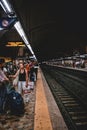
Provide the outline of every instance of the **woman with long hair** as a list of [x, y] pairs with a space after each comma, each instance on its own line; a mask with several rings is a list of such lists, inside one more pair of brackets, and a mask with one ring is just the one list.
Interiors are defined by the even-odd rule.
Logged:
[[15, 75], [11, 75], [10, 77], [15, 78], [18, 76], [18, 91], [21, 95], [22, 94], [23, 88], [23, 87], [27, 86], [26, 87], [28, 86], [28, 81], [29, 77], [28, 79], [28, 73], [24, 66], [24, 65], [21, 61], [19, 64], [19, 68], [16, 73]]

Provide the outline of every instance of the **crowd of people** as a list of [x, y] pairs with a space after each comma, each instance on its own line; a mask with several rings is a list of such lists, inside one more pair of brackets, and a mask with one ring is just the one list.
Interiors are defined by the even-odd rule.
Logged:
[[74, 59], [70, 57], [70, 58], [54, 59], [53, 61], [50, 61], [46, 63], [52, 65], [57, 65], [65, 67], [69, 67], [78, 68], [87, 68], [87, 57], [86, 59], [80, 58], [76, 58]]
[[[37, 79], [38, 66], [38, 62], [34, 60], [26, 60], [22, 59], [14, 60], [8, 63], [5, 63], [4, 59], [0, 59], [0, 113], [4, 112], [3, 111], [3, 107], [5, 99], [7, 92], [9, 92], [10, 89], [14, 89], [23, 97], [24, 103], [28, 103], [30, 99], [29, 97], [29, 93], [33, 90]], [[9, 85], [10, 83], [10, 87], [8, 87]]]

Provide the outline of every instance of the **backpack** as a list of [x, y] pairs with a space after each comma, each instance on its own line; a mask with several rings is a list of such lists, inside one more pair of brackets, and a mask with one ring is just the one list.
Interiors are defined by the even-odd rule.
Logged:
[[22, 98], [21, 93], [20, 95], [17, 91], [13, 89], [13, 90], [10, 91], [8, 95], [8, 102], [7, 100], [11, 114], [15, 115], [19, 115], [24, 114], [24, 105], [23, 96]]

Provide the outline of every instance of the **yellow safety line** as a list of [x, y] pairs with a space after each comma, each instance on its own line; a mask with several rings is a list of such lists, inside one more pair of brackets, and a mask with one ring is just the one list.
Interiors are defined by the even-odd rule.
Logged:
[[47, 102], [45, 95], [45, 92], [43, 86], [43, 82], [41, 76], [40, 69], [38, 73], [38, 78], [36, 86], [36, 97], [35, 112], [34, 126], [34, 130], [52, 130], [52, 126], [49, 113], [48, 109]]

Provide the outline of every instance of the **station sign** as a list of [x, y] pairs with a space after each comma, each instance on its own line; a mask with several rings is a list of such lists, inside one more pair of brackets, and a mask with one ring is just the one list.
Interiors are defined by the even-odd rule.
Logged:
[[22, 42], [7, 42], [9, 43], [5, 46], [8, 47], [25, 47], [25, 44]]
[[9, 62], [13, 60], [9, 57], [1, 57], [0, 55], [0, 59], [4, 59], [6, 61], [4, 62]]

